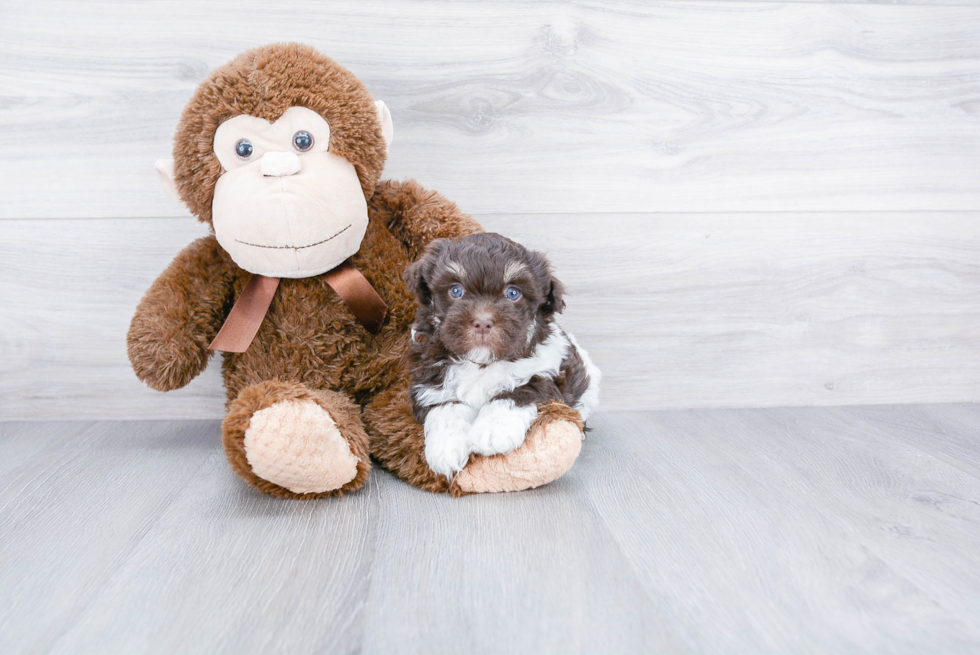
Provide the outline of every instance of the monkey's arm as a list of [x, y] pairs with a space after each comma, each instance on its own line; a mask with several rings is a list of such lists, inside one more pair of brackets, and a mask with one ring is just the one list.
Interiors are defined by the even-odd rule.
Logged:
[[207, 347], [220, 329], [233, 293], [237, 268], [211, 235], [194, 241], [181, 252], [151, 286], [136, 309], [127, 337], [128, 355], [136, 375], [155, 390], [166, 391], [184, 387], [205, 368], [210, 354]]
[[372, 204], [393, 234], [407, 246], [413, 259], [418, 259], [428, 244], [437, 238], [453, 238], [483, 232], [483, 228], [468, 215], [459, 210], [457, 206], [437, 192], [426, 190], [414, 180], [384, 181], [378, 185]]

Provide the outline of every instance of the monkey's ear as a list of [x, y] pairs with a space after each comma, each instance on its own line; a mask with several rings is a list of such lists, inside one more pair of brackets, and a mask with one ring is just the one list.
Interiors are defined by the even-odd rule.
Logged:
[[173, 159], [160, 159], [155, 162], [155, 168], [168, 193], [176, 200], [182, 203], [182, 201], [177, 190], [174, 179], [174, 164]]
[[386, 149], [390, 148], [393, 138], [393, 121], [389, 110], [383, 101], [378, 100], [375, 103], [378, 113], [378, 117], [381, 124], [382, 135], [386, 144]]

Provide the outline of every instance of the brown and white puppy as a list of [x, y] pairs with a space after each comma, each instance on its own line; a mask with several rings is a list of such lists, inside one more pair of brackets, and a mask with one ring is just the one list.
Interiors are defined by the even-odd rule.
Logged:
[[492, 455], [505, 453], [520, 447], [541, 403], [558, 400], [577, 410], [585, 421], [598, 403], [600, 373], [571, 335], [564, 332], [554, 320], [564, 308], [562, 284], [556, 279], [546, 258], [500, 235], [489, 233], [433, 241], [421, 259], [406, 270], [405, 279], [420, 301], [412, 334], [412, 404], [415, 417], [424, 425], [426, 462], [433, 471], [451, 477], [465, 466], [471, 454]]

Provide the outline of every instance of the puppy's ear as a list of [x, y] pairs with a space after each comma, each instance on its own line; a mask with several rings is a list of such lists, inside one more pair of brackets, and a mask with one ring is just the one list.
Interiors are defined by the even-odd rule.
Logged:
[[555, 313], [561, 313], [565, 307], [563, 297], [565, 290], [564, 286], [554, 275], [550, 264], [547, 258], [543, 253], [532, 251], [527, 256], [529, 265], [541, 288], [547, 291], [544, 300], [540, 307], [540, 311], [544, 316], [549, 316]]
[[431, 303], [431, 291], [425, 278], [425, 271], [426, 263], [423, 258], [407, 267], [403, 275], [405, 281], [409, 290], [416, 296], [420, 304], [427, 305]]
[[564, 285], [556, 278], [552, 276], [550, 286], [545, 304], [546, 310], [550, 313], [562, 313], [565, 307], [565, 303], [563, 297], [565, 290]]
[[439, 257], [449, 243], [449, 239], [437, 239], [430, 243], [420, 259], [406, 268], [403, 276], [409, 290], [415, 294], [420, 304], [425, 305], [431, 304], [432, 300], [431, 290], [429, 286], [429, 280]]

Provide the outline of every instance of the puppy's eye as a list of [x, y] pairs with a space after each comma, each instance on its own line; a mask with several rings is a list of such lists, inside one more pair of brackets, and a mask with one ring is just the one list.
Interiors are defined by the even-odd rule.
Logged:
[[517, 287], [513, 286], [509, 286], [505, 289], [504, 294], [508, 300], [515, 301], [519, 300], [522, 296], [521, 291]]
[[252, 156], [253, 152], [253, 146], [249, 140], [245, 139], [240, 139], [236, 145], [236, 153], [239, 158], [246, 160]]
[[465, 292], [463, 287], [460, 283], [456, 283], [451, 286], [449, 290], [449, 294], [452, 298], [457, 299], [463, 297]]
[[309, 150], [313, 147], [314, 141], [313, 137], [308, 131], [298, 131], [293, 137], [293, 144], [296, 149], [302, 152], [305, 152]]

